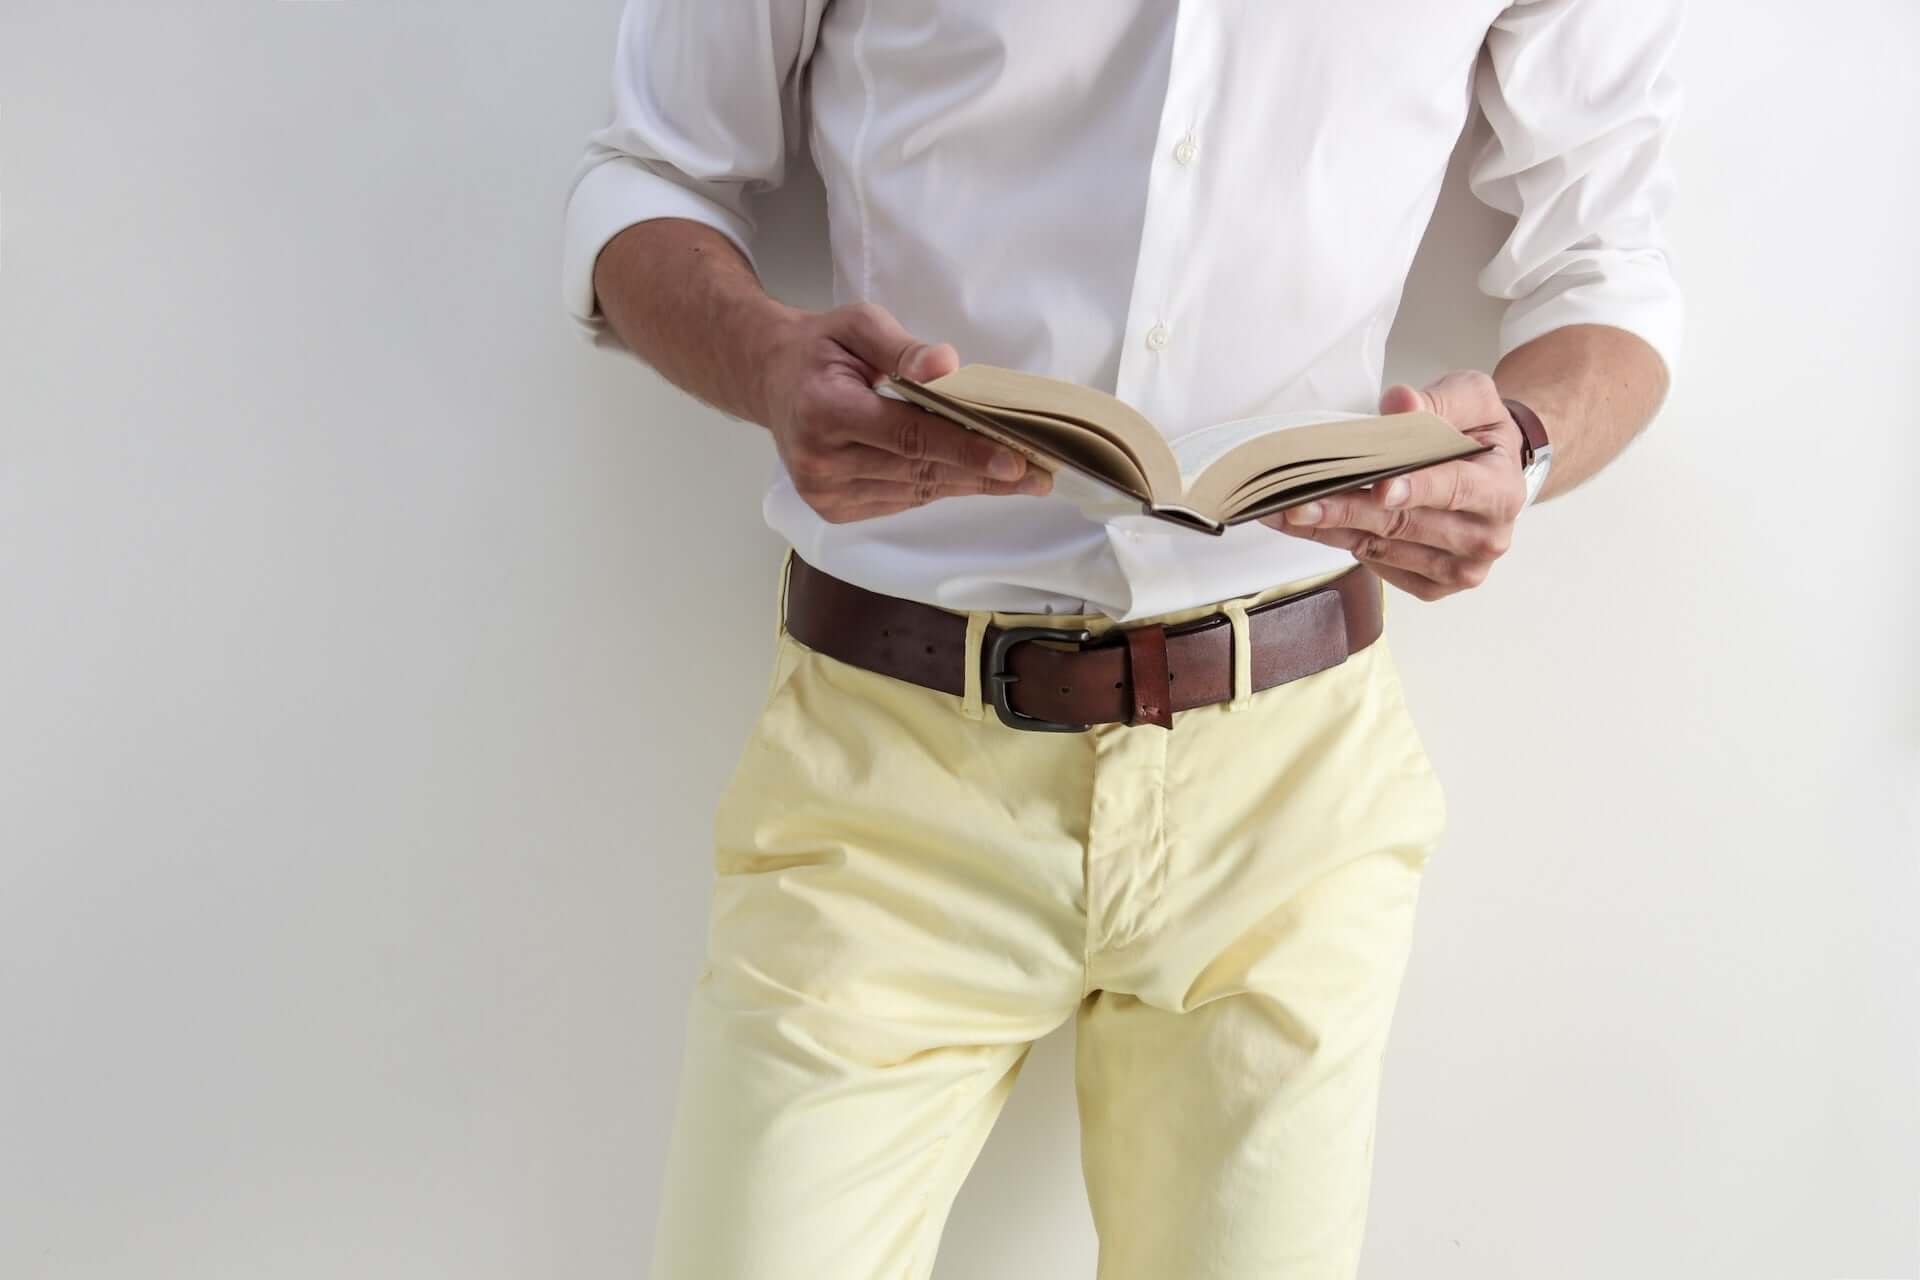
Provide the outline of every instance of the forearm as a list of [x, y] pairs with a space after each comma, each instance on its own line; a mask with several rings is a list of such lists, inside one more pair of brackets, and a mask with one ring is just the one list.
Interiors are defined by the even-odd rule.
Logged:
[[770, 423], [765, 373], [771, 348], [802, 313], [771, 298], [733, 242], [709, 226], [682, 218], [658, 218], [630, 226], [612, 239], [599, 254], [594, 270], [594, 288], [609, 325], [630, 351], [682, 390], [732, 416], [765, 426]]
[[1501, 396], [1524, 401], [1541, 416], [1553, 445], [1553, 464], [1540, 501], [1568, 491], [1604, 467], [1648, 424], [1666, 396], [1669, 375], [1659, 355], [1644, 340], [1625, 330], [1603, 325], [1575, 325], [1556, 329], [1508, 353], [1495, 368], [1492, 376]]
[[767, 296], [746, 259], [726, 236], [693, 220], [661, 217], [627, 227], [600, 251], [593, 272], [595, 295], [611, 328], [632, 352], [677, 386], [725, 413], [766, 427], [798, 495], [825, 518], [836, 523], [896, 513], [951, 495], [1039, 495], [1050, 491], [1050, 474], [984, 437], [874, 390], [888, 372], [929, 382], [955, 370], [960, 362], [951, 345], [915, 340], [886, 309], [868, 301], [815, 312], [787, 306]]

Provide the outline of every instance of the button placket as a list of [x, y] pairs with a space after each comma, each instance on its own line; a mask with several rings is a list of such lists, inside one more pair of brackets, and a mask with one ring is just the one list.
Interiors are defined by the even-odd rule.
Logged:
[[1167, 430], [1183, 420], [1184, 407], [1168, 398], [1180, 366], [1166, 363], [1179, 331], [1176, 293], [1181, 283], [1180, 250], [1194, 241], [1199, 225], [1198, 202], [1203, 186], [1192, 169], [1200, 151], [1199, 129], [1224, 62], [1226, 34], [1212, 6], [1178, 6], [1167, 89], [1162, 106], [1159, 136], [1148, 177], [1147, 201], [1128, 314], [1128, 340], [1121, 353], [1115, 393]]

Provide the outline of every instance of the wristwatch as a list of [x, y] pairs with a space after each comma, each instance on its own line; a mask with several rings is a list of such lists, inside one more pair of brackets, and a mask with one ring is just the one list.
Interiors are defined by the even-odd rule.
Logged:
[[1523, 402], [1509, 398], [1502, 400], [1518, 427], [1522, 437], [1521, 462], [1526, 488], [1526, 496], [1523, 508], [1532, 504], [1546, 480], [1551, 468], [1552, 446], [1539, 416]]

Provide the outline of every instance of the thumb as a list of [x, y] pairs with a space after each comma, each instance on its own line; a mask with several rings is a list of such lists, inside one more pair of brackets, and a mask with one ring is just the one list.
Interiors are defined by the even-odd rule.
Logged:
[[959, 364], [957, 353], [949, 343], [932, 344], [915, 340], [888, 310], [878, 304], [860, 303], [842, 309], [834, 337], [840, 344], [870, 367], [870, 379], [876, 383], [888, 373], [898, 373], [919, 381], [927, 381], [953, 371]]
[[898, 373], [920, 382], [928, 382], [955, 371], [960, 363], [957, 351], [950, 343], [917, 343], [902, 356]]
[[1433, 411], [1433, 406], [1425, 393], [1407, 384], [1394, 384], [1386, 389], [1381, 398], [1380, 411], [1383, 415], [1419, 411]]

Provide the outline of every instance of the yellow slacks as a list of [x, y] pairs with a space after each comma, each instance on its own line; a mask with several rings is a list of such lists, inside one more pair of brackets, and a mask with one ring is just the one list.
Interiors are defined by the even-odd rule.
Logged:
[[[653, 1280], [916, 1280], [929, 1275], [948, 1210], [1036, 1039], [1073, 1017], [1084, 1176], [1100, 1243], [1100, 1280], [1334, 1280], [1355, 1275], [1366, 1213], [1382, 1056], [1405, 962], [1422, 868], [1445, 823], [1443, 796], [1405, 705], [1385, 637], [1331, 669], [1229, 702], [1177, 712], [1172, 727], [1099, 725], [1082, 734], [1020, 731], [1001, 724], [971, 679], [966, 696], [940, 694], [812, 652], [787, 633], [775, 609], [776, 657], [763, 706], [717, 810], [707, 958], [688, 1003], [685, 1056], [656, 1237]], [[988, 620], [1107, 629], [1106, 616], [970, 614], [970, 650]], [[1311, 584], [1297, 584], [1161, 617], [1167, 622], [1240, 609]]]

